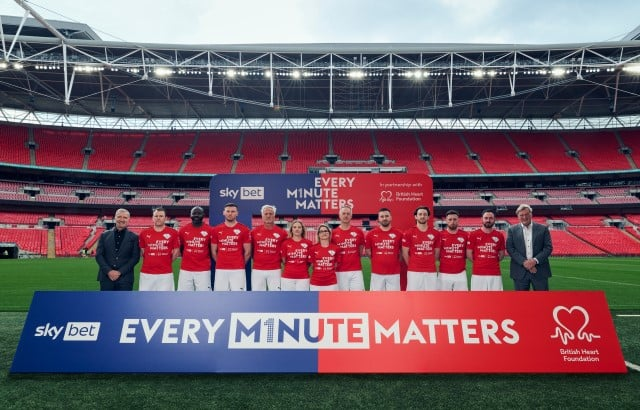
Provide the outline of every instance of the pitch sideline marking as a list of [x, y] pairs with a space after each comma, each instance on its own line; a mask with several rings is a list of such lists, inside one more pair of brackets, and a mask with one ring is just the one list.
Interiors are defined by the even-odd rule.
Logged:
[[640, 314], [618, 314], [615, 316], [620, 317], [640, 317]]
[[564, 278], [574, 279], [579, 280], [597, 282], [613, 284], [616, 284], [628, 286], [635, 286], [640, 287], [640, 284], [636, 284], [620, 282], [610, 281], [592, 279], [576, 277], [564, 276], [558, 276], [554, 275], [553, 277]]
[[631, 369], [636, 371], [640, 372], [640, 366], [637, 365], [627, 361], [625, 361], [626, 366]]

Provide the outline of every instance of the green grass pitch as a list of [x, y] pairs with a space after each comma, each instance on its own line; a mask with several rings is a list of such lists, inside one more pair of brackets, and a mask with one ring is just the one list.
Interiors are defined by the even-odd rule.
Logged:
[[[431, 374], [423, 375], [374, 374], [366, 375], [251, 374], [237, 375], [215, 374], [208, 375], [88, 374], [65, 374], [9, 375], [8, 372], [34, 290], [98, 290], [95, 261], [91, 259], [0, 260], [0, 402], [3, 408], [72, 408], [76, 409], [109, 408], [163, 408], [322, 409], [368, 409], [485, 408], [489, 409], [540, 408], [586, 409], [601, 408], [621, 409], [636, 408], [640, 402], [640, 372], [631, 370], [626, 375], [534, 375], [520, 374], [498, 375]], [[640, 364], [640, 317], [631, 317], [624, 314], [640, 315], [640, 258], [553, 258], [551, 262], [554, 275], [549, 285], [555, 290], [603, 290], [606, 294], [626, 361]], [[508, 274], [508, 261], [503, 261], [505, 290], [513, 289]]]

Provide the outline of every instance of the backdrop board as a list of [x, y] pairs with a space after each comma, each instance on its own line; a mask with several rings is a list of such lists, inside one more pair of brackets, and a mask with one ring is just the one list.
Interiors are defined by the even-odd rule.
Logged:
[[433, 213], [433, 190], [432, 181], [429, 176], [421, 174], [340, 173], [333, 174], [223, 174], [212, 177], [210, 184], [210, 221], [212, 226], [224, 221], [222, 213], [225, 204], [230, 202], [238, 205], [239, 211], [238, 220], [250, 228], [252, 215], [260, 215], [260, 208], [265, 204], [276, 205], [278, 215], [293, 217], [318, 216], [326, 215], [328, 219], [337, 219], [340, 207], [346, 204], [352, 207], [354, 215], [377, 215], [379, 209], [384, 207], [391, 210], [393, 220], [391, 225], [404, 231], [415, 224], [413, 213], [417, 206], [428, 206]]
[[35, 292], [11, 369], [12, 373], [65, 372], [208, 373], [453, 373], [623, 373], [627, 370], [603, 292], [198, 292], [48, 292]]

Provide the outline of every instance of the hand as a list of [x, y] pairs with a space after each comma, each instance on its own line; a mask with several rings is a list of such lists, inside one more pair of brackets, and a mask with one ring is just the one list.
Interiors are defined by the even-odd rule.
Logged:
[[536, 260], [532, 258], [524, 261], [523, 265], [525, 269], [532, 273], [536, 273], [537, 270], [536, 265]]
[[119, 271], [115, 270], [111, 270], [108, 272], [108, 276], [111, 281], [115, 281], [118, 280], [121, 275], [121, 274]]

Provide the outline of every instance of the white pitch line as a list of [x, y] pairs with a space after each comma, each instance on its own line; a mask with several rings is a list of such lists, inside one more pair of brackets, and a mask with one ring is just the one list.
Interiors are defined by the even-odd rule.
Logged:
[[638, 284], [619, 282], [611, 281], [599, 280], [584, 278], [577, 277], [561, 276], [554, 275], [553, 277], [564, 278], [574, 279], [579, 280], [597, 282], [603, 283], [614, 284], [629, 286], [640, 287], [640, 284]]
[[637, 365], [627, 361], [625, 361], [626, 366], [631, 369], [636, 371], [640, 372], [640, 366]]
[[620, 317], [640, 317], [640, 314], [618, 314], [615, 316]]

